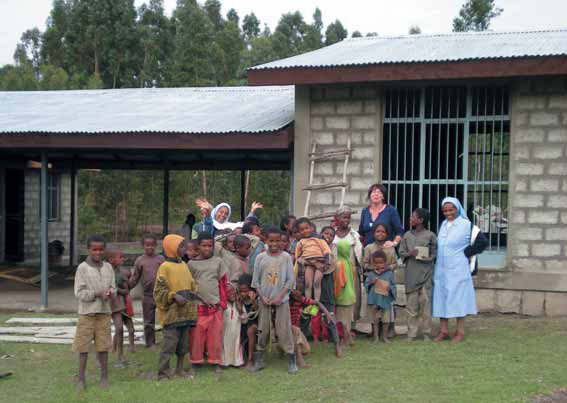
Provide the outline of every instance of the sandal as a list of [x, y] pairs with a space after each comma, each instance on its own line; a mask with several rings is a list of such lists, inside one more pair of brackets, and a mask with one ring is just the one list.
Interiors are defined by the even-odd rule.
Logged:
[[441, 342], [441, 341], [449, 339], [449, 335], [448, 333], [440, 332], [436, 338], [433, 340], [436, 342]]
[[452, 343], [455, 344], [462, 342], [464, 339], [464, 333], [455, 333], [452, 339]]

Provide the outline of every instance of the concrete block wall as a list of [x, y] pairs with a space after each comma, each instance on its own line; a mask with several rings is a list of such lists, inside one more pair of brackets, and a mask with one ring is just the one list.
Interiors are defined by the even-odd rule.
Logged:
[[479, 273], [476, 292], [478, 308], [482, 312], [516, 313], [533, 316], [558, 316], [567, 315], [567, 77], [524, 80], [512, 86], [511, 99], [510, 173], [509, 186], [508, 267], [505, 273]]
[[[304, 97], [302, 105], [308, 111], [301, 116], [296, 106], [296, 138], [295, 159], [301, 158], [300, 168], [295, 166], [295, 199], [294, 210], [297, 215], [304, 215], [305, 191], [300, 190], [302, 186], [308, 183], [309, 163], [309, 154], [313, 140], [318, 143], [318, 152], [345, 148], [349, 137], [353, 151], [347, 169], [347, 178], [348, 186], [344, 203], [359, 211], [367, 205], [366, 197], [368, 187], [380, 178], [380, 159], [382, 120], [380, 93], [377, 86], [372, 85], [363, 86], [321, 86], [306, 88], [302, 91], [296, 91], [296, 96]], [[310, 215], [332, 212], [340, 205], [341, 189], [330, 189], [311, 192]], [[316, 161], [315, 166], [313, 183], [341, 182], [344, 168], [344, 157], [332, 160]], [[359, 215], [353, 217], [353, 225], [357, 228]], [[319, 226], [328, 223], [329, 219], [318, 221]], [[302, 136], [300, 147], [298, 149], [298, 136]], [[298, 118], [305, 120], [299, 123], [298, 131]]]
[[479, 312], [488, 312], [511, 313], [529, 316], [545, 316], [554, 317], [567, 315], [567, 293], [561, 292], [528, 291], [516, 290], [504, 290], [476, 289], [477, 305]]
[[567, 79], [563, 78], [528, 80], [513, 87], [512, 95], [510, 179], [510, 200], [509, 231], [510, 237], [509, 266], [514, 271], [567, 273]]
[[[31, 259], [38, 259], [40, 256], [40, 174], [39, 170], [26, 170], [25, 177], [25, 197], [24, 246], [24, 255], [26, 260]], [[69, 173], [60, 173], [60, 211], [59, 220], [55, 221], [49, 221], [48, 226], [48, 236], [49, 242], [56, 240], [62, 241], [65, 247], [64, 256], [68, 257], [70, 248], [70, 218], [71, 196], [71, 177]]]

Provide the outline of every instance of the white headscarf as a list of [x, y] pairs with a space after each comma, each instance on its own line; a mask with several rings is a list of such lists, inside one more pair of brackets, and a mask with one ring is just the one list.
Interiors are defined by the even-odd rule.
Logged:
[[458, 199], [453, 197], [445, 197], [441, 203], [441, 207], [448, 203], [452, 204], [457, 210], [457, 215], [467, 220], [468, 220], [468, 218], [464, 209], [462, 205]]
[[[233, 230], [236, 228], [241, 227], [243, 223], [242, 222], [234, 223], [229, 222], [231, 214], [231, 206], [227, 203], [220, 203], [213, 209], [211, 213], [211, 217], [213, 221], [213, 226], [218, 230], [228, 229]], [[227, 208], [228, 211], [226, 219], [224, 223], [221, 223], [216, 220], [216, 215], [218, 210], [223, 207]]]

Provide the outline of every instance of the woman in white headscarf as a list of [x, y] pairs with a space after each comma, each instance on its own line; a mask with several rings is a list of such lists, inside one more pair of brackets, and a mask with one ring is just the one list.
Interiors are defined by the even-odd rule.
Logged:
[[434, 272], [433, 281], [432, 316], [440, 318], [440, 332], [434, 341], [441, 341], [449, 338], [448, 322], [450, 318], [456, 318], [457, 328], [453, 338], [454, 343], [464, 340], [464, 324], [466, 315], [477, 315], [474, 287], [471, 272], [469, 258], [482, 252], [487, 246], [486, 238], [480, 232], [471, 243], [471, 236], [473, 232], [473, 224], [469, 221], [459, 200], [452, 197], [446, 197], [442, 202], [441, 207], [445, 218], [439, 230], [438, 235], [437, 257]]
[[[197, 224], [195, 229], [197, 233], [202, 232], [208, 232], [214, 235], [216, 231], [225, 230], [233, 230], [242, 227], [243, 222], [230, 222], [230, 218], [232, 210], [228, 203], [221, 203], [214, 207], [205, 199], [197, 199], [195, 204], [200, 208], [203, 219], [202, 223]], [[255, 213], [258, 209], [263, 208], [262, 204], [254, 201], [251, 206], [251, 210], [247, 218], [251, 217], [255, 217]]]

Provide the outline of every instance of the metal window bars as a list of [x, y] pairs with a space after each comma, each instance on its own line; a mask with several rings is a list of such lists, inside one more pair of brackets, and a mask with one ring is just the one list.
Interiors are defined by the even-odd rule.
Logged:
[[390, 203], [398, 209], [403, 222], [407, 227], [412, 210], [418, 207], [428, 208], [431, 213], [430, 227], [437, 232], [442, 218], [440, 206], [442, 199], [447, 196], [457, 197], [466, 209], [468, 217], [483, 231], [490, 241], [490, 250], [505, 251], [507, 232], [507, 201], [509, 166], [510, 125], [509, 116], [509, 93], [506, 87], [453, 86], [449, 87], [432, 86], [423, 88], [394, 88], [385, 90], [383, 141], [383, 183], [388, 185]]

